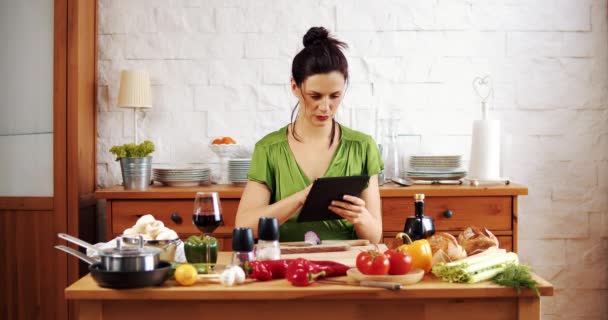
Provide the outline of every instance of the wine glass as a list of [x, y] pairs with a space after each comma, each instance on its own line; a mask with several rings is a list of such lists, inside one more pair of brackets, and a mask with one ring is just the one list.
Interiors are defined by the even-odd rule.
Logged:
[[223, 221], [219, 197], [218, 192], [197, 192], [194, 203], [193, 218], [193, 224], [201, 231], [203, 235], [202, 239], [205, 245], [205, 249], [206, 263], [211, 264], [216, 262], [211, 259], [210, 251], [211, 249], [210, 243], [212, 239], [211, 234], [214, 231], [221, 225]]

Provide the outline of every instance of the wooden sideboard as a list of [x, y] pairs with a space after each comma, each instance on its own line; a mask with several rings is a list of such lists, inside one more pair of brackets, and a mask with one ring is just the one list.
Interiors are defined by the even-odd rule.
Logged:
[[[498, 237], [501, 247], [517, 252], [517, 218], [518, 196], [528, 194], [527, 187], [515, 184], [494, 186], [438, 185], [416, 185], [409, 187], [402, 187], [391, 183], [380, 187], [382, 206], [384, 242], [391, 248], [397, 244], [394, 236], [402, 230], [406, 218], [414, 213], [414, 194], [425, 193], [425, 215], [433, 217], [437, 230], [451, 233], [456, 235], [469, 226], [474, 225], [488, 228]], [[135, 224], [138, 218], [145, 214], [152, 214], [155, 218], [164, 222], [166, 226], [175, 230], [182, 239], [199, 232], [191, 221], [195, 193], [199, 191], [217, 191], [220, 195], [224, 221], [224, 225], [217, 229], [213, 235], [220, 239], [222, 250], [231, 252], [231, 235], [239, 202], [244, 187], [228, 185], [216, 185], [196, 187], [168, 187], [156, 185], [145, 191], [124, 190], [120, 185], [96, 191], [96, 198], [106, 200], [107, 240], [119, 235], [126, 229]]]

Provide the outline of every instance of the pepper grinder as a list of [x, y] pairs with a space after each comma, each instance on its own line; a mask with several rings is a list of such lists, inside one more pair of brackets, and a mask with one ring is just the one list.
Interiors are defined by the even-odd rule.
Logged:
[[426, 238], [432, 236], [435, 232], [434, 220], [430, 217], [424, 217], [424, 194], [415, 194], [415, 215], [407, 218], [405, 224], [403, 232], [407, 234], [411, 239], [413, 241]]
[[279, 228], [278, 218], [272, 217], [259, 217], [258, 232], [259, 239], [256, 248], [256, 260], [280, 260]]
[[233, 230], [232, 245], [233, 253], [231, 265], [235, 265], [243, 267], [246, 262], [255, 260], [254, 250], [253, 252], [254, 247], [253, 232], [251, 228], [235, 228]]

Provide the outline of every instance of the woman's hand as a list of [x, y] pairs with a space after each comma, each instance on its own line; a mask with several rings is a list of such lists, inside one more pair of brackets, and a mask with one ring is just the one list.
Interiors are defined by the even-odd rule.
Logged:
[[367, 209], [365, 201], [362, 199], [354, 196], [348, 195], [344, 195], [343, 198], [344, 201], [333, 201], [329, 207], [330, 210], [350, 222], [354, 225], [365, 225], [373, 222], [374, 218]]
[[299, 198], [299, 207], [303, 206], [308, 195], [312, 187], [312, 184], [309, 185], [309, 186], [302, 190], [297, 193]]

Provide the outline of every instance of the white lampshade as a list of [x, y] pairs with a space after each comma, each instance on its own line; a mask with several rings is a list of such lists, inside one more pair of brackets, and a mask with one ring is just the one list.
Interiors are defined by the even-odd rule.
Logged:
[[150, 80], [147, 72], [128, 70], [123, 70], [121, 73], [120, 87], [118, 99], [118, 107], [141, 108], [152, 108], [151, 99]]

